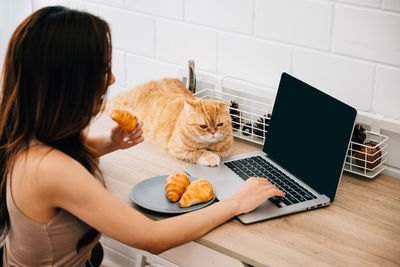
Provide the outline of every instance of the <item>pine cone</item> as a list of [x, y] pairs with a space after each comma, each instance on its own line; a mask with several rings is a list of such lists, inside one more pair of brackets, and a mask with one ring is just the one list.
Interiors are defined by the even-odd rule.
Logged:
[[[362, 125], [358, 124], [357, 123], [354, 127], [353, 133], [351, 141], [356, 143], [363, 144], [366, 138], [366, 134], [365, 129]], [[361, 148], [361, 146], [354, 144], [352, 146], [353, 152], [356, 152], [353, 150], [359, 151]]]
[[252, 130], [252, 126], [251, 123], [245, 123], [247, 124], [243, 125], [242, 130], [243, 135], [247, 136], [251, 135], [253, 128]]
[[352, 141], [355, 142], [363, 144], [366, 138], [365, 128], [361, 125], [360, 124], [356, 124], [354, 128], [354, 129], [352, 137]]
[[266, 134], [267, 130], [268, 131], [271, 115], [271, 113], [268, 113], [266, 116], [264, 113], [263, 117], [261, 117], [254, 123], [253, 128], [254, 129], [253, 131], [256, 136], [263, 138], [265, 138]]
[[239, 109], [239, 104], [235, 101], [231, 101], [230, 109], [229, 112], [232, 119], [232, 125], [233, 129], [237, 129], [236, 130], [240, 129], [241, 116], [241, 112], [238, 110], [236, 109]]
[[382, 157], [381, 149], [377, 144], [376, 142], [367, 142], [365, 145], [368, 147], [361, 147], [360, 151], [356, 153], [356, 164], [364, 168], [372, 169], [379, 165], [381, 162], [381, 155]]

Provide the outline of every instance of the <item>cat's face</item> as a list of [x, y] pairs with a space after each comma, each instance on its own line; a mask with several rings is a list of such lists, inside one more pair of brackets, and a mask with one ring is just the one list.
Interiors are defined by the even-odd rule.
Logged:
[[227, 109], [228, 104], [215, 100], [203, 100], [199, 99], [197, 100], [185, 102], [185, 106], [184, 110], [186, 113], [186, 128], [190, 138], [199, 143], [213, 143], [218, 142], [225, 138], [227, 135], [232, 133], [232, 127], [231, 118]]

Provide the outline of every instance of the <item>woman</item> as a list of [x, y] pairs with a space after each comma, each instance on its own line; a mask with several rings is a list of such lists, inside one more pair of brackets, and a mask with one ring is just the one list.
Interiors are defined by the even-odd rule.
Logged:
[[61, 7], [47, 7], [36, 12], [19, 24], [10, 41], [4, 62], [2, 91], [0, 97], [0, 231], [5, 239], [3, 262], [6, 266], [83, 266], [102, 233], [128, 245], [157, 254], [168, 249], [198, 238], [222, 223], [239, 214], [251, 211], [270, 197], [285, 194], [263, 178], [252, 178], [246, 181], [233, 197], [197, 211], [159, 221], [153, 221], [116, 199], [105, 189], [103, 179], [97, 165], [97, 158], [112, 151], [129, 148], [143, 141], [141, 121], [134, 135], [129, 135], [118, 126], [111, 129], [109, 135], [93, 137], [85, 135], [85, 130], [94, 116], [99, 113], [108, 87], [115, 80], [111, 70], [111, 56], [112, 52], [110, 31], [106, 22], [90, 14]]

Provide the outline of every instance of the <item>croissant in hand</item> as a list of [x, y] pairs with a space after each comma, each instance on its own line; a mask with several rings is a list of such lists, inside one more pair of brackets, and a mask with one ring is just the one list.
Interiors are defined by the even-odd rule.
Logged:
[[135, 116], [128, 111], [126, 110], [114, 109], [113, 111], [112, 109], [110, 116], [112, 120], [116, 121], [119, 125], [121, 127], [127, 131], [130, 132], [134, 130], [136, 128], [137, 124], [137, 120], [136, 116]]
[[201, 179], [193, 182], [187, 187], [186, 191], [182, 196], [179, 202], [179, 205], [181, 208], [188, 207], [195, 204], [210, 201], [214, 196], [213, 188], [211, 184], [206, 180], [205, 179]]
[[190, 181], [186, 175], [182, 174], [174, 174], [169, 176], [166, 180], [165, 185], [165, 189], [167, 197], [170, 201], [175, 202], [179, 200], [186, 190], [190, 183]]

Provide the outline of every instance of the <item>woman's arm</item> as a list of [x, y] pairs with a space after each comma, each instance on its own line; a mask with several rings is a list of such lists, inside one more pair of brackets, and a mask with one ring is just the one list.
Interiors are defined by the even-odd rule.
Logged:
[[139, 121], [137, 127], [133, 133], [128, 133], [123, 129], [119, 126], [114, 126], [111, 130], [109, 134], [102, 134], [84, 133], [84, 144], [91, 149], [96, 152], [98, 158], [104, 155], [115, 151], [121, 149], [126, 149], [131, 147], [140, 143], [144, 140], [142, 135], [143, 133], [142, 129], [143, 125], [143, 122]]
[[61, 152], [57, 151], [51, 151], [42, 162], [40, 167], [41, 193], [56, 207], [65, 209], [101, 232], [125, 244], [157, 254], [168, 249], [198, 238], [222, 223], [239, 214], [251, 211], [270, 197], [285, 194], [263, 178], [249, 178], [232, 198], [211, 205], [203, 209], [178, 216], [158, 221], [154, 221], [146, 217], [136, 210], [126, 205], [112, 196], [100, 183], [77, 162]]

